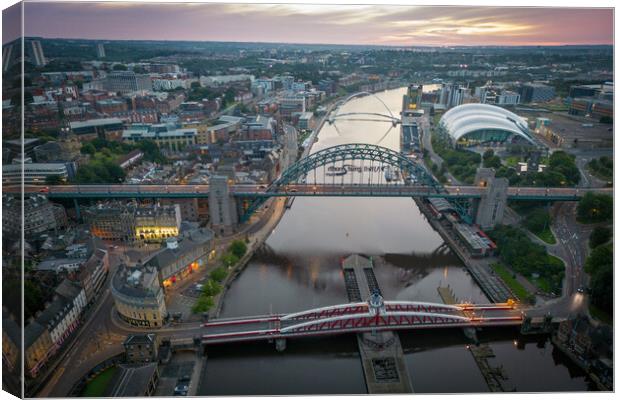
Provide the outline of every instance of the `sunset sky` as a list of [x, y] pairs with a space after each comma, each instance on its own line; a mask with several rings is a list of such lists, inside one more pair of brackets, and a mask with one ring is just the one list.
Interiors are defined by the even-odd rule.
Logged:
[[170, 4], [117, 3], [26, 3], [25, 14], [26, 36], [36, 36], [66, 38], [240, 41], [343, 44], [410, 45], [552, 45], [575, 44], [613, 44], [613, 9], [460, 7], [368, 6], [289, 5], [211, 4], [184, 3]]

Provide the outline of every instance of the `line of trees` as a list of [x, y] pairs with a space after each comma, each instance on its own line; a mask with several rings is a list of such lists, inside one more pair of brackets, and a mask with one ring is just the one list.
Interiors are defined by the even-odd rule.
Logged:
[[548, 254], [544, 246], [538, 244], [531, 241], [524, 231], [516, 227], [504, 225], [500, 225], [493, 230], [489, 232], [490, 237], [494, 240], [497, 245], [499, 256], [503, 263], [510, 266], [513, 270], [529, 278], [536, 274], [538, 275], [537, 281], [542, 290], [550, 290], [557, 293], [561, 291], [564, 274], [564, 265], [562, 261]]

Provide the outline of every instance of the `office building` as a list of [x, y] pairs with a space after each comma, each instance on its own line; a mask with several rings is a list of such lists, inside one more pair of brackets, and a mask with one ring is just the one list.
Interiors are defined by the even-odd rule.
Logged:
[[178, 235], [180, 224], [180, 209], [178, 205], [170, 206], [139, 206], [135, 204], [109, 203], [84, 209], [83, 216], [90, 228], [91, 233], [100, 239], [130, 243], [161, 242], [168, 238]]
[[38, 67], [46, 66], [47, 61], [44, 55], [42, 47], [40, 41], [36, 40], [30, 40], [25, 43], [27, 52], [29, 56], [31, 63]]
[[23, 181], [25, 185], [34, 184], [45, 184], [48, 179], [54, 179], [54, 181], [65, 182], [71, 177], [69, 173], [74, 168], [68, 163], [39, 163], [26, 162], [22, 163], [5, 164], [2, 168], [3, 184], [20, 184], [22, 179], [22, 168], [23, 170]]
[[538, 83], [530, 83], [522, 85], [519, 89], [520, 98], [521, 102], [525, 103], [538, 102], [546, 102], [555, 98], [555, 89], [550, 86]]
[[[24, 225], [23, 230], [26, 238], [30, 238], [47, 231], [63, 228], [67, 225], [67, 217], [63, 206], [51, 202], [42, 194], [24, 198], [23, 208], [24, 214]], [[17, 198], [5, 194], [3, 198], [2, 228], [6, 237], [12, 237], [16, 238], [20, 236], [22, 229], [21, 220], [22, 202]]]
[[156, 268], [159, 274], [159, 279], [164, 288], [174, 285], [185, 279], [193, 273], [206, 267], [208, 262], [214, 255], [213, 232], [205, 227], [198, 229], [193, 229], [183, 233], [177, 237], [173, 237], [166, 239], [165, 246], [154, 254], [147, 260], [143, 261], [145, 266], [152, 266]]
[[132, 71], [112, 71], [106, 77], [104, 83], [104, 88], [107, 90], [124, 94], [139, 91], [148, 91], [152, 90], [152, 85], [151, 78], [147, 75], [136, 74]]
[[197, 129], [174, 129], [162, 124], [149, 125], [143, 124], [131, 126], [128, 130], [123, 131], [122, 136], [123, 141], [137, 143], [143, 140], [151, 140], [155, 142], [160, 149], [164, 149], [173, 152], [177, 152], [182, 151], [197, 143]]
[[11, 66], [15, 64], [16, 57], [14, 44], [8, 44], [4, 46], [3, 47], [2, 60], [2, 64], [3, 72], [6, 72]]
[[98, 43], [97, 46], [97, 58], [104, 58], [106, 57], [105, 48], [103, 43]]
[[163, 326], [167, 313], [164, 297], [164, 292], [161, 286], [157, 269], [151, 266], [150, 267], [139, 265], [132, 267], [121, 264], [112, 278], [111, 287], [111, 293], [115, 304], [116, 310], [120, 318], [131, 325], [142, 327], [153, 327], [155, 328]]
[[70, 128], [72, 133], [76, 135], [79, 140], [84, 141], [89, 141], [98, 138], [109, 140], [116, 140], [120, 139], [123, 131], [123, 121], [118, 118], [103, 118], [99, 119], [92, 119], [84, 121], [80, 121], [70, 122]]

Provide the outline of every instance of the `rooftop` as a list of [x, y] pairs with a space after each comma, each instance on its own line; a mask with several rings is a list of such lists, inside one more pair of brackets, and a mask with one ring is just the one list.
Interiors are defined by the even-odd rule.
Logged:
[[116, 118], [104, 118], [100, 119], [93, 119], [84, 121], [80, 121], [70, 122], [70, 128], [73, 129], [89, 127], [98, 126], [102, 126], [114, 124], [123, 124], [123, 120]]
[[138, 366], [133, 366], [121, 364], [109, 383], [103, 397], [133, 397], [144, 396], [147, 388], [154, 374], [157, 374], [158, 363], [149, 363]]

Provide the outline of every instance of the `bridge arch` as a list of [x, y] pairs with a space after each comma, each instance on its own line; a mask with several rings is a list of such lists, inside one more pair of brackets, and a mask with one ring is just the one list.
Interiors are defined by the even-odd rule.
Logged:
[[[276, 192], [283, 186], [300, 181], [309, 173], [321, 167], [333, 164], [337, 162], [353, 160], [376, 161], [398, 169], [412, 177], [411, 181], [416, 184], [425, 186], [438, 193], [443, 189], [441, 185], [426, 168], [400, 153], [386, 147], [365, 143], [351, 143], [329, 147], [311, 154], [299, 160], [285, 170], [280, 177], [267, 187], [267, 192]], [[247, 221], [253, 213], [261, 207], [268, 198], [260, 197], [253, 201], [241, 216], [241, 222]]]
[[299, 160], [284, 171], [280, 177], [269, 186], [268, 191], [275, 191], [281, 186], [298, 181], [312, 171], [318, 168], [338, 162], [353, 160], [360, 160], [378, 162], [397, 168], [404, 173], [408, 174], [414, 182], [438, 190], [441, 186], [428, 171], [423, 166], [400, 153], [385, 147], [371, 144], [354, 143], [334, 146], [321, 150]]
[[436, 324], [454, 325], [459, 324], [463, 325], [471, 323], [471, 319], [463, 316], [451, 314], [422, 312], [389, 312], [377, 316], [366, 314], [345, 315], [337, 316], [315, 320], [306, 321], [280, 328], [279, 332], [282, 334], [287, 334], [303, 332], [331, 330], [359, 330], [360, 328], [383, 327], [396, 328], [410, 326], [426, 326]]
[[[368, 118], [352, 118], [350, 117], [360, 116], [379, 117], [384, 119], [387, 121], [394, 123], [400, 122], [399, 118], [393, 114], [391, 110], [387, 105], [380, 97], [373, 93], [365, 91], [360, 91], [362, 92], [355, 93], [349, 96], [345, 99], [337, 103], [338, 105], [332, 112], [335, 114], [328, 118], [328, 122], [332, 123], [337, 119], [360, 120], [373, 120]], [[378, 100], [384, 107], [387, 112], [387, 114], [375, 112], [352, 112], [340, 113], [340, 107], [352, 100], [358, 97], [362, 97], [363, 96], [371, 96]]]
[[[425, 167], [402, 154], [389, 148], [372, 144], [360, 143], [354, 143], [333, 146], [311, 154], [299, 160], [285, 170], [278, 179], [267, 188], [267, 192], [276, 192], [283, 186], [300, 181], [309, 173], [321, 167], [339, 162], [353, 160], [360, 160], [378, 162], [397, 168], [403, 173], [407, 174], [415, 184], [425, 186], [439, 193], [442, 187]], [[247, 221], [252, 213], [265, 203], [267, 197], [259, 197], [253, 201], [241, 216], [241, 221]]]

